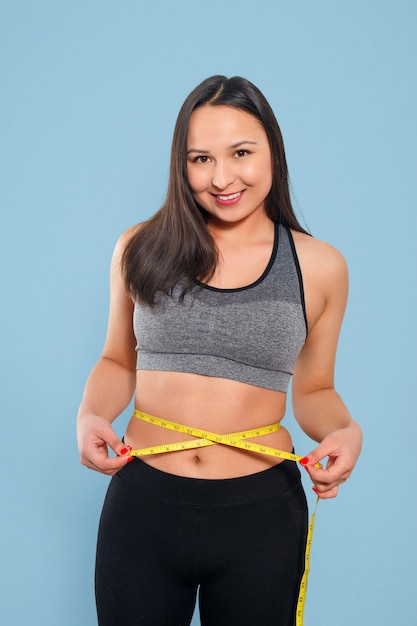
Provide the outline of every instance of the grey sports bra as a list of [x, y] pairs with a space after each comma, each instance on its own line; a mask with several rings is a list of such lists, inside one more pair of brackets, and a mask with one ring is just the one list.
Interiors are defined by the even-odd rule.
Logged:
[[220, 289], [199, 283], [179, 303], [180, 285], [175, 287], [171, 296], [162, 297], [154, 309], [136, 303], [134, 311], [134, 329], [137, 342], [137, 369], [184, 372], [229, 379], [268, 389], [286, 392], [295, 362], [306, 339], [307, 328], [302, 277], [291, 233], [286, 227], [276, 224], [273, 251], [268, 265], [260, 278], [255, 282], [245, 287], [232, 289]]

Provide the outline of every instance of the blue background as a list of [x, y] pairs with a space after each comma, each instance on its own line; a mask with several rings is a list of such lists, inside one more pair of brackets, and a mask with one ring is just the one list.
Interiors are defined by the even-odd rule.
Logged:
[[[188, 92], [205, 77], [217, 73], [246, 76], [261, 88], [275, 110], [285, 138], [296, 209], [316, 237], [329, 241], [345, 253], [350, 267], [351, 293], [337, 364], [337, 387], [365, 432], [364, 452], [354, 473], [337, 498], [319, 505], [306, 612], [306, 626], [417, 624], [415, 444], [416, 436], [416, 165], [417, 57], [415, 29], [417, 6], [413, 0], [287, 1], [212, 0], [208, 3], [120, 0], [0, 0], [0, 62], [1, 342], [2, 507], [0, 543], [2, 587], [0, 623], [10, 626], [88, 626], [94, 624], [93, 573], [96, 527], [108, 479], [79, 466], [75, 437], [75, 417], [84, 382], [103, 345], [108, 307], [108, 266], [118, 233], [153, 213], [163, 201], [166, 189], [170, 143], [177, 111]], [[289, 415], [287, 419], [299, 453], [308, 453], [313, 447]], [[118, 420], [117, 431], [122, 435], [128, 411]]]

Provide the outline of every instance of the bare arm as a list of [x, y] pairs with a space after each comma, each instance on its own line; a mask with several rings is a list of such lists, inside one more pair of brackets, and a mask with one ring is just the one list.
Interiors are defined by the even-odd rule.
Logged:
[[[362, 434], [359, 426], [351, 417], [345, 405], [334, 388], [334, 373], [337, 344], [347, 299], [348, 285], [347, 269], [343, 257], [331, 247], [320, 248], [320, 261], [317, 265], [315, 293], [321, 293], [321, 300], [315, 302], [313, 321], [307, 340], [298, 359], [294, 370], [293, 385], [293, 401], [294, 415], [305, 433], [320, 444], [303, 460], [303, 464], [309, 473], [321, 498], [329, 498], [337, 495], [338, 486], [350, 476], [361, 450]], [[313, 465], [325, 457], [329, 457], [325, 469], [317, 469]]]
[[[108, 474], [112, 474], [119, 470], [129, 459], [128, 450], [116, 435], [111, 425], [114, 420], [129, 404], [135, 389], [135, 341], [132, 324], [133, 303], [125, 288], [120, 266], [121, 254], [127, 239], [126, 233], [120, 238], [113, 255], [110, 277], [110, 310], [107, 334], [102, 354], [89, 376], [85, 388], [77, 419], [77, 436], [81, 463], [92, 469]], [[108, 445], [118, 456], [110, 458], [108, 452]]]

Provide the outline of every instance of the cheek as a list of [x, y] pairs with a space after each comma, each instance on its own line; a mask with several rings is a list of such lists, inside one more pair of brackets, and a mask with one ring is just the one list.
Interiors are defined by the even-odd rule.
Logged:
[[187, 170], [188, 182], [192, 191], [195, 193], [202, 191], [206, 186], [206, 182], [205, 181], [206, 177], [202, 171], [196, 171], [194, 168], [190, 167]]
[[253, 185], [259, 185], [263, 187], [268, 187], [268, 192], [272, 184], [272, 170], [271, 166], [270, 161], [264, 160], [266, 161], [259, 161], [251, 164], [246, 167], [244, 174], [242, 171], [242, 177], [244, 176], [247, 182]]

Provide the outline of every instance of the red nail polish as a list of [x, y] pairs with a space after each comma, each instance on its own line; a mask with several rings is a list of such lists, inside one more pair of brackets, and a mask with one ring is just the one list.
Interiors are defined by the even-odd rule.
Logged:
[[120, 450], [120, 454], [123, 455], [127, 454], [129, 451], [130, 450], [126, 447], [124, 447], [124, 448]]
[[299, 463], [303, 465], [303, 466], [308, 465], [308, 461], [309, 462], [307, 457], [303, 457], [303, 458], [299, 460]]
[[131, 462], [134, 458], [134, 456], [129, 456], [127, 460], [127, 463]]
[[314, 486], [313, 485], [312, 490], [317, 494], [315, 495], [319, 495], [318, 492], [317, 488]]

